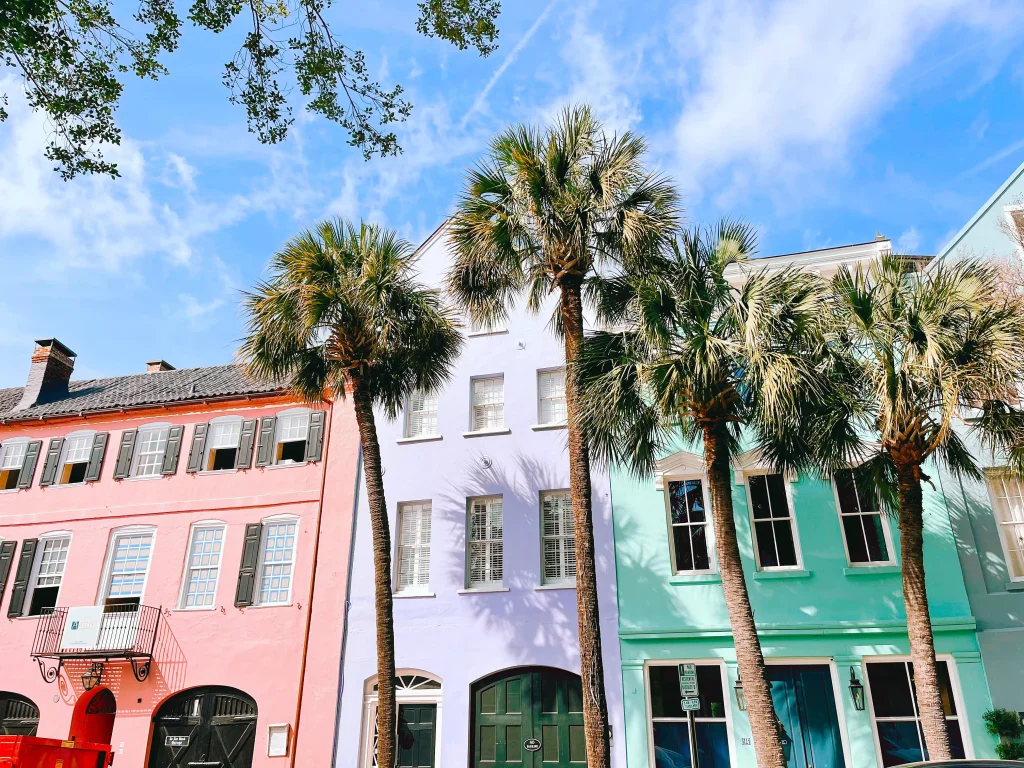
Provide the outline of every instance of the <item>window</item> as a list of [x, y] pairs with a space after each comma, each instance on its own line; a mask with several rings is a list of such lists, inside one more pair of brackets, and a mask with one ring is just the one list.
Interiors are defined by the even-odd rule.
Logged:
[[566, 423], [567, 415], [565, 395], [565, 374], [564, 369], [538, 372], [538, 423], [542, 425], [559, 424]]
[[501, 497], [470, 499], [469, 522], [469, 587], [501, 586], [503, 577], [503, 503]]
[[240, 441], [242, 422], [241, 417], [224, 417], [211, 421], [206, 443], [207, 456], [204, 466], [207, 471], [217, 471], [234, 470]]
[[29, 443], [29, 439], [15, 439], [6, 441], [0, 447], [0, 490], [9, 490], [17, 488], [21, 473], [24, 464]]
[[750, 475], [748, 482], [752, 512], [755, 546], [759, 568], [763, 570], [781, 568], [796, 568], [799, 564], [794, 527], [794, 521], [788, 500], [784, 477], [780, 474]]
[[576, 561], [574, 531], [574, 522], [570, 492], [566, 491], [542, 492], [541, 499], [543, 575], [542, 584], [575, 584], [576, 570]]
[[398, 576], [397, 593], [408, 593], [425, 592], [429, 585], [431, 526], [432, 507], [429, 502], [399, 504], [398, 517], [399, 538], [398, 547]]
[[888, 564], [893, 562], [887, 524], [883, 517], [879, 495], [869, 471], [862, 466], [852, 470], [842, 470], [835, 475], [835, 485], [844, 539], [849, 563], [854, 566]]
[[36, 552], [26, 603], [28, 607], [27, 616], [36, 616], [51, 612], [56, 607], [71, 540], [70, 534], [51, 534], [40, 538]]
[[[648, 688], [650, 699], [650, 735], [653, 745], [654, 763], [657, 768], [672, 768], [692, 765], [690, 735], [687, 713], [682, 710], [678, 664], [652, 664], [647, 668]], [[697, 760], [701, 768], [730, 768], [725, 695], [721, 666], [716, 664], [696, 664], [700, 709], [694, 712]]]
[[474, 379], [472, 383], [472, 431], [496, 430], [504, 428], [504, 397], [503, 376]]
[[[884, 767], [913, 762], [925, 761], [929, 759], [921, 728], [913, 678], [913, 663], [909, 661], [873, 662], [865, 663], [875, 731]], [[965, 759], [964, 743], [946, 661], [937, 660], [937, 667], [942, 705], [946, 718], [952, 756], [955, 759]]]
[[989, 479], [989, 486], [993, 501], [994, 512], [1004, 549], [1008, 571], [1012, 581], [1024, 581], [1024, 484], [1020, 480], [1008, 475], [991, 475]]
[[1014, 205], [1010, 206], [1006, 206], [1005, 211], [1013, 232], [1015, 232], [1018, 238], [1024, 241], [1024, 205]]
[[131, 477], [145, 477], [160, 476], [162, 469], [170, 431], [170, 424], [160, 424], [142, 427], [137, 432], [135, 453], [131, 473]]
[[201, 524], [193, 527], [187, 556], [180, 608], [209, 608], [214, 606], [220, 566], [225, 528], [219, 524]]
[[290, 590], [292, 582], [297, 521], [293, 519], [266, 521], [263, 527], [263, 537], [259, 570], [259, 580], [258, 605], [281, 605], [290, 603]]
[[438, 435], [438, 397], [436, 393], [428, 394], [423, 391], [418, 390], [409, 397], [406, 415], [406, 437], [412, 438]]
[[152, 530], [141, 531], [137, 530], [116, 533], [112, 541], [108, 575], [103, 597], [107, 605], [139, 605], [144, 591], [152, 550], [154, 534]]
[[276, 428], [276, 464], [284, 464], [301, 463], [305, 461], [306, 443], [309, 432], [310, 412], [306, 408], [300, 410], [282, 413], [278, 416]]
[[85, 482], [86, 471], [91, 457], [95, 432], [69, 434], [64, 442], [62, 454], [60, 461], [60, 468], [57, 482], [61, 485], [78, 484]]
[[[443, 693], [441, 680], [421, 670], [399, 670], [396, 674], [396, 688], [395, 693], [398, 706], [399, 765], [439, 765], [441, 713]], [[379, 693], [376, 675], [364, 683], [364, 717], [363, 731], [365, 740], [359, 765], [365, 768], [377, 768], [378, 764], [376, 751], [378, 742], [377, 707]]]
[[668, 482], [668, 498], [671, 532], [671, 547], [675, 573], [711, 572], [712, 568], [709, 543], [709, 523], [702, 479], [688, 479]]

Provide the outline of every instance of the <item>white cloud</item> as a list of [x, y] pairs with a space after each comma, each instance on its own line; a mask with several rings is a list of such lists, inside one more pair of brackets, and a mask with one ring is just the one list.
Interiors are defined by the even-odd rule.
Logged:
[[922, 241], [922, 236], [916, 227], [913, 226], [901, 233], [896, 242], [896, 250], [901, 253], [908, 254], [917, 254]]
[[224, 305], [225, 300], [219, 297], [204, 303], [191, 294], [182, 293], [178, 294], [179, 306], [177, 311], [187, 322], [193, 330], [199, 330], [209, 325], [212, 320], [211, 315]]

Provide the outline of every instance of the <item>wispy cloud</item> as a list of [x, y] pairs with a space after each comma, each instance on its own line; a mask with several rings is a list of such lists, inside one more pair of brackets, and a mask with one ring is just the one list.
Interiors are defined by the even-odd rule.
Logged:
[[962, 172], [955, 177], [959, 180], [976, 174], [998, 163], [1007, 158], [1024, 150], [1024, 139], [1021, 139], [993, 154], [974, 166]]

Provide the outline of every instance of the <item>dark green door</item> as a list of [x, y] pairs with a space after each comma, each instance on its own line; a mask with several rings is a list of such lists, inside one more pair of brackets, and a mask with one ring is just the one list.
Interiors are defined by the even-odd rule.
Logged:
[[510, 670], [487, 677], [473, 686], [474, 713], [472, 729], [473, 768], [554, 768], [558, 766], [582, 768], [586, 766], [581, 684], [578, 675], [561, 670], [540, 667]]
[[826, 665], [769, 665], [767, 669], [776, 711], [783, 726], [784, 749], [789, 768], [845, 768], [841, 739], [830, 668]]
[[436, 704], [404, 704], [399, 706], [398, 727], [398, 743], [399, 751], [398, 768], [434, 768], [436, 708]]

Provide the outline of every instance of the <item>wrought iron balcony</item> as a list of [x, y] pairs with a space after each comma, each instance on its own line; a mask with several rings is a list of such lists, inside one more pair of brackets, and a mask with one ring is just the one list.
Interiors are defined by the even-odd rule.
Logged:
[[38, 664], [45, 682], [55, 681], [65, 660], [74, 659], [101, 661], [124, 659], [131, 663], [134, 676], [140, 683], [148, 677], [160, 622], [162, 608], [130, 604], [119, 604], [102, 606], [57, 607], [51, 612], [40, 616], [33, 642], [31, 654]]

